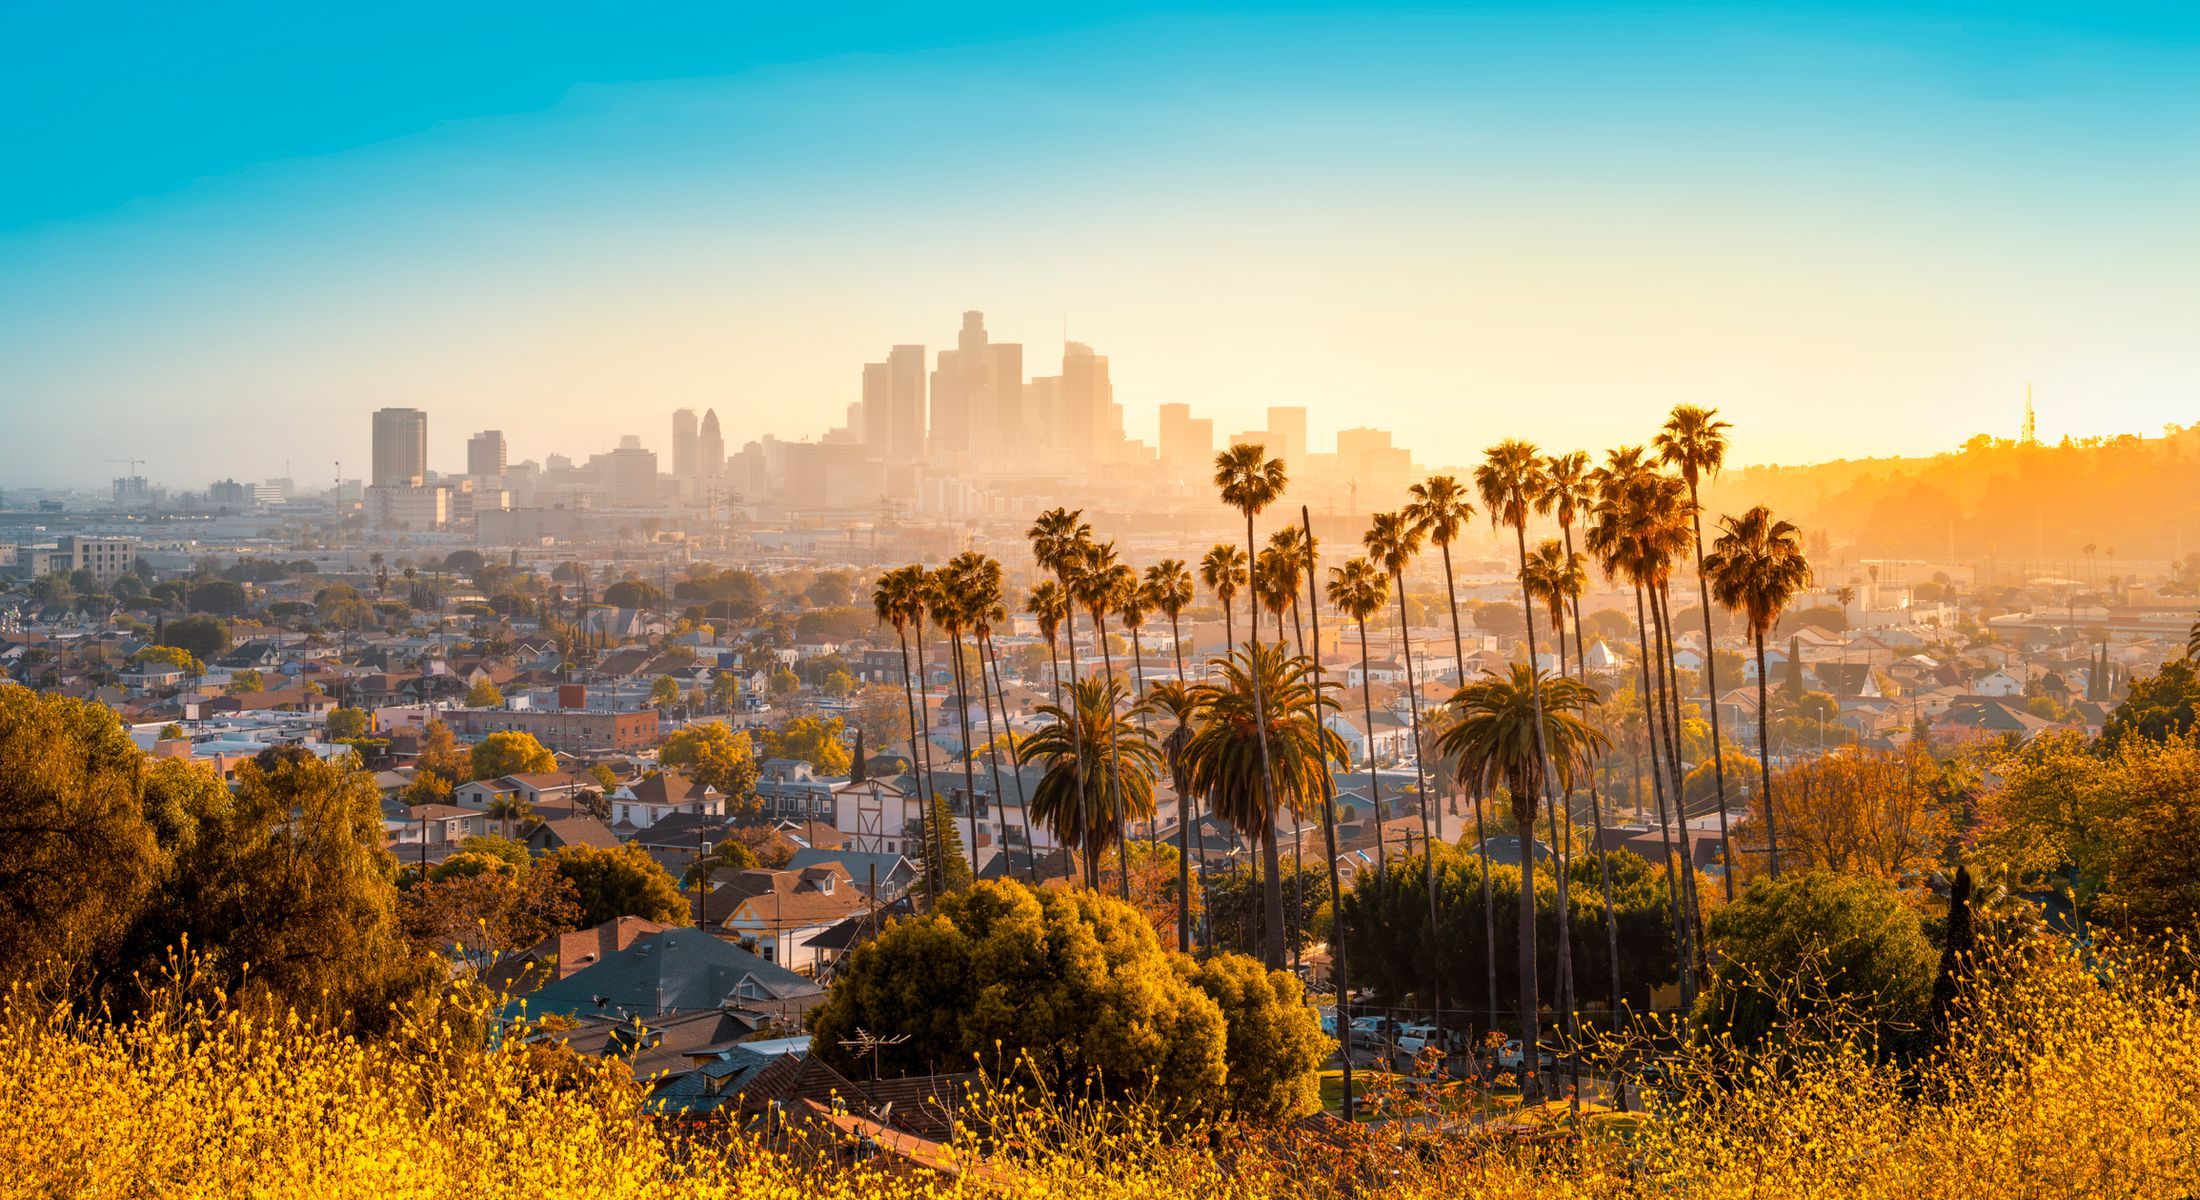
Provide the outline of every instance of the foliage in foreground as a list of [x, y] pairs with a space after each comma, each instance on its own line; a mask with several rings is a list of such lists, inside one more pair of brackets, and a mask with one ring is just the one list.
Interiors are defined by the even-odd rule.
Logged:
[[512, 1043], [476, 1050], [439, 1025], [371, 1043], [215, 1001], [201, 1006], [170, 997], [129, 1023], [105, 1023], [18, 998], [0, 1025], [0, 1192], [39, 1195], [589, 1196], [831, 1198], [975, 1194], [1099, 1197], [1741, 1196], [2180, 1195], [2200, 1186], [2200, 1020], [2187, 961], [2084, 962], [2039, 941], [1989, 961], [1948, 1052], [1915, 1077], [1875, 1063], [1823, 1012], [1809, 1022], [1822, 1036], [1789, 1038], [1778, 1057], [1758, 1057], [1714, 1042], [1685, 1052], [1647, 1120], [1570, 1128], [1559, 1105], [1540, 1136], [1518, 1137], [1521, 1120], [1438, 1131], [1404, 1120], [1319, 1137], [1293, 1128], [1163, 1126], [1154, 1109], [1048, 1100], [1022, 1107], [975, 1106], [993, 1136], [986, 1168], [963, 1179], [888, 1176], [811, 1142], [766, 1146], [738, 1133], [677, 1127], [649, 1117], [639, 1086], [618, 1069]]

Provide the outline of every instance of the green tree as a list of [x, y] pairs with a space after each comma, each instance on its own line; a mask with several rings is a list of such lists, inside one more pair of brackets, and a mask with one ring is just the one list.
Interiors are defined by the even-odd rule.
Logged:
[[[1281, 458], [1267, 458], [1264, 445], [1245, 443], [1217, 454], [1213, 481], [1224, 504], [1241, 512], [1245, 523], [1249, 597], [1262, 595], [1258, 542], [1255, 535], [1255, 517], [1282, 496], [1287, 486], [1286, 466]], [[1262, 864], [1270, 878], [1277, 877], [1279, 859], [1273, 824], [1280, 799], [1272, 791], [1270, 730], [1263, 687], [1268, 681], [1252, 658], [1241, 681], [1250, 688], [1252, 742], [1258, 753], [1259, 807], [1266, 812], [1267, 830], [1261, 841]], [[1283, 966], [1284, 936], [1280, 901], [1271, 894], [1264, 960], [1271, 969]], [[1250, 650], [1259, 647], [1257, 599], [1250, 599], [1246, 645]]]
[[658, 677], [652, 682], [649, 700], [650, 705], [661, 710], [673, 707], [679, 703], [681, 694], [677, 680], [667, 675]]
[[[722, 722], [713, 721], [690, 725], [675, 732], [659, 753], [659, 762], [719, 791], [726, 799], [729, 811], [753, 807], [758, 773], [757, 761], [747, 732], [736, 732]], [[606, 788], [616, 787], [616, 780], [600, 781]]]
[[181, 648], [201, 660], [212, 659], [224, 653], [230, 646], [228, 625], [218, 618], [207, 616], [189, 616], [165, 623], [161, 636], [161, 644]]
[[[1216, 945], [1242, 950], [1258, 949], [1261, 941], [1265, 883], [1250, 864], [1235, 864], [1212, 873], [1202, 889], [1204, 906]], [[1322, 940], [1323, 911], [1327, 908], [1326, 867], [1319, 865], [1283, 863], [1281, 889], [1286, 905], [1287, 950], [1301, 950]]]
[[665, 598], [663, 593], [655, 586], [643, 581], [630, 579], [614, 583], [605, 589], [602, 595], [602, 603], [608, 607], [631, 609], [644, 609], [661, 605]]
[[760, 750], [763, 757], [795, 759], [807, 762], [821, 775], [836, 776], [848, 774], [851, 768], [850, 752], [844, 743], [845, 723], [841, 717], [820, 718], [812, 716], [799, 716], [793, 718], [776, 730], [760, 730]]
[[186, 675], [195, 677], [204, 673], [204, 667], [200, 659], [189, 651], [177, 646], [158, 645], [142, 648], [131, 656], [134, 663], [150, 663], [176, 670]]
[[754, 869], [761, 866], [757, 856], [748, 844], [739, 840], [729, 839], [713, 844], [708, 853], [699, 854], [684, 872], [680, 882], [683, 887], [695, 889], [697, 896], [697, 920], [706, 926], [713, 917], [722, 920], [728, 913], [712, 913], [707, 896], [720, 875]]
[[391, 1005], [421, 994], [436, 978], [432, 964], [411, 949], [398, 923], [394, 861], [384, 846], [379, 794], [368, 775], [347, 763], [329, 763], [297, 747], [268, 751], [238, 768], [233, 794], [207, 771], [167, 776], [168, 808], [186, 816], [169, 836], [172, 868], [130, 937], [133, 952], [123, 960], [133, 969], [152, 970], [170, 948], [189, 942], [200, 975], [236, 996], [261, 996], [329, 1024], [375, 1029], [391, 1021]]
[[122, 936], [164, 868], [164, 856], [140, 807], [138, 790], [143, 758], [112, 712], [96, 705], [7, 685], [0, 688], [0, 982], [25, 981], [100, 960]]
[[1041, 777], [1028, 796], [1032, 819], [1045, 825], [1059, 844], [1083, 856], [1087, 887], [1097, 887], [1099, 862], [1109, 847], [1120, 843], [1125, 821], [1154, 813], [1153, 780], [1161, 765], [1159, 748], [1139, 719], [1143, 707], [1130, 701], [1117, 681], [1098, 676], [1071, 683], [1065, 705], [1042, 705], [1037, 712], [1047, 722], [1022, 742], [1023, 761], [1040, 767]]
[[[1009, 1072], [1025, 1060], [1057, 1086], [1097, 1085], [1116, 1095], [1144, 1097], [1167, 1114], [1183, 1117], [1222, 1113], [1231, 1106], [1232, 1046], [1224, 1006], [1199, 985], [1202, 969], [1167, 953], [1136, 908], [1089, 889], [1034, 891], [1014, 882], [990, 882], [941, 898], [934, 913], [896, 923], [854, 952], [847, 971], [813, 1019], [813, 1043], [824, 1060], [859, 1078], [871, 1075], [872, 1061], [841, 1043], [860, 1030], [908, 1038], [876, 1052], [883, 1076], [965, 1069], [974, 1057]], [[1238, 1043], [1243, 1108], [1289, 1115], [1303, 1111], [1305, 1042], [1242, 968], [1217, 968], [1208, 980], [1254, 1022]], [[1258, 1027], [1270, 1015], [1282, 1022], [1271, 1033]], [[1270, 996], [1291, 994], [1289, 985], [1270, 985]]]
[[1888, 882], [1817, 871], [1754, 881], [1735, 903], [1720, 908], [1710, 922], [1710, 938], [1720, 953], [1695, 1013], [1699, 1037], [1728, 1038], [1745, 1049], [1775, 1042], [1826, 1018], [1879, 1053], [1901, 1056], [1915, 1050], [1927, 1019], [1936, 957], [1914, 910]]
[[508, 730], [491, 733], [473, 747], [470, 757], [471, 777], [477, 779], [493, 779], [508, 775], [549, 772], [557, 769], [555, 755], [545, 747], [530, 733]]
[[503, 694], [488, 678], [482, 678], [473, 683], [466, 694], [465, 705], [471, 708], [491, 708], [503, 706], [505, 699]]
[[1305, 1001], [1303, 985], [1294, 973], [1264, 969], [1256, 959], [1228, 953], [1203, 960], [1174, 957], [1176, 971], [1220, 1006], [1225, 1030], [1225, 1112], [1253, 1121], [1286, 1121], [1319, 1111], [1319, 1070], [1334, 1050], [1336, 1043], [1322, 1032], [1318, 1018]]
[[924, 892], [935, 898], [969, 887], [974, 880], [974, 874], [960, 834], [946, 800], [935, 794], [926, 809], [923, 821], [923, 842], [917, 856]]
[[2196, 709], [2200, 709], [2200, 673], [2193, 658], [2187, 657], [2167, 661], [2157, 674], [2132, 680], [2127, 697], [2113, 710], [2104, 726], [2102, 742], [2111, 751], [2128, 739], [2137, 737], [2160, 741], [2174, 735], [2187, 733], [2194, 729]]
[[584, 929], [625, 915], [666, 924], [691, 925], [688, 904], [672, 876], [639, 846], [625, 845], [609, 849], [578, 845], [555, 850], [542, 860], [572, 884], [581, 911], [576, 924]]
[[265, 682], [261, 673], [254, 669], [244, 669], [233, 674], [228, 689], [231, 694], [251, 694], [265, 691]]
[[768, 688], [771, 695], [775, 700], [783, 702], [793, 697], [801, 689], [801, 680], [792, 671], [782, 668], [773, 672], [769, 677]]

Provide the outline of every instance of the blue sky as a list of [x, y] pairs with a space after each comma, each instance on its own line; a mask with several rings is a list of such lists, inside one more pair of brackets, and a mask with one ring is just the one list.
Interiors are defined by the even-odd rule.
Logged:
[[2047, 434], [2144, 431], [2200, 412], [2200, 17], [2165, 6], [1605, 6], [1146, 6], [742, 8], [385, 5], [343, 16], [322, 8], [16, 7], [0, 54], [0, 415], [13, 446], [0, 486], [98, 479], [125, 454], [174, 487], [225, 475], [324, 477], [339, 454], [363, 457], [366, 412], [388, 402], [429, 407], [436, 465], [451, 470], [471, 429], [505, 427], [519, 456], [600, 450], [628, 431], [660, 444], [672, 407], [715, 404], [734, 438], [810, 435], [839, 420], [865, 361], [895, 342], [943, 343], [972, 306], [1044, 369], [1065, 329], [1109, 355], [1136, 435], [1160, 402], [1185, 400], [1242, 429], [1270, 402], [1311, 404], [1316, 435], [1361, 421], [1398, 428], [1434, 464], [1515, 432], [1556, 444], [1634, 440], [1676, 399], [1721, 404], [1749, 461], [1938, 449], [1981, 429], [2007, 433], [2030, 380]]

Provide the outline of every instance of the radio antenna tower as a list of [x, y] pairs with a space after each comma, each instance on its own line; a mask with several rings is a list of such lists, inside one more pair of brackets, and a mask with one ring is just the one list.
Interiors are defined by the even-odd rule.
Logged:
[[2021, 445], [2037, 445], [2036, 420], [2032, 394], [2032, 385], [2028, 382], [2026, 388], [2025, 406], [2021, 439]]

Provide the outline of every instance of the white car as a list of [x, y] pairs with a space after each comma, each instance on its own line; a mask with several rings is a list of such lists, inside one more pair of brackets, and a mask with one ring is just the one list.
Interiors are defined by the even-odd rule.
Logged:
[[1430, 1023], [1406, 1025], [1396, 1040], [1397, 1049], [1405, 1055], [1419, 1056], [1420, 1052], [1434, 1043], [1436, 1039], [1436, 1027]]
[[[1500, 1070], [1509, 1071], [1517, 1071], [1521, 1069], [1523, 1060], [1522, 1044], [1518, 1038], [1507, 1040], [1500, 1049], [1497, 1056], [1497, 1064]], [[1555, 1070], [1557, 1060], [1553, 1054], [1546, 1050], [1540, 1052], [1538, 1058], [1538, 1069], [1545, 1071]]]

